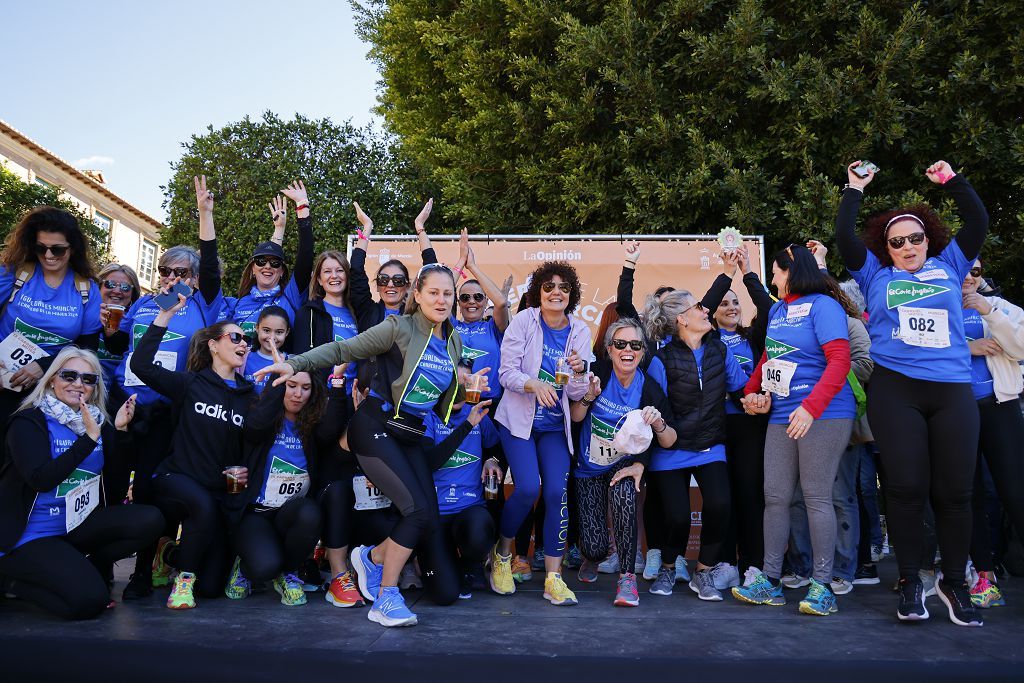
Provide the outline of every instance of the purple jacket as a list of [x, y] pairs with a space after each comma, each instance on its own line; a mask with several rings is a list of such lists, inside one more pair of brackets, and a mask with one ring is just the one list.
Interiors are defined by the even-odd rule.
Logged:
[[[495, 414], [495, 419], [503, 425], [516, 437], [526, 439], [530, 437], [537, 405], [535, 394], [525, 392], [524, 386], [528, 380], [539, 377], [543, 348], [543, 332], [540, 320], [540, 308], [527, 308], [513, 317], [505, 333], [501, 346], [501, 362], [498, 375], [499, 382], [505, 390]], [[569, 314], [570, 330], [567, 349], [576, 351], [582, 358], [590, 358], [592, 345], [590, 329], [586, 323]], [[570, 453], [574, 452], [571, 436], [569, 400], [578, 400], [584, 396], [588, 387], [588, 383], [570, 382], [562, 393], [561, 399], [564, 415], [566, 437]]]

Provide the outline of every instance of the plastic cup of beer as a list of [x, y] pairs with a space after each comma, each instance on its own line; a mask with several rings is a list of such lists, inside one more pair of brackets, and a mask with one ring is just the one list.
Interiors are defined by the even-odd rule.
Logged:
[[108, 318], [108, 324], [107, 329], [111, 329], [115, 330], [119, 328], [126, 308], [122, 305], [110, 304], [107, 306]]
[[483, 376], [476, 374], [466, 375], [465, 389], [466, 395], [466, 402], [470, 404], [475, 404], [480, 402], [481, 398], [481, 392], [483, 381]]
[[558, 359], [556, 364], [555, 379], [555, 384], [561, 387], [566, 385], [569, 381], [570, 376], [572, 372], [571, 366], [566, 356]]
[[499, 486], [498, 477], [493, 473], [488, 475], [485, 481], [484, 495], [486, 500], [493, 500], [497, 499]]
[[235, 494], [240, 493], [245, 490], [246, 484], [242, 483], [239, 478], [247, 469], [243, 466], [229, 466], [224, 471], [226, 480], [227, 490], [228, 494]]

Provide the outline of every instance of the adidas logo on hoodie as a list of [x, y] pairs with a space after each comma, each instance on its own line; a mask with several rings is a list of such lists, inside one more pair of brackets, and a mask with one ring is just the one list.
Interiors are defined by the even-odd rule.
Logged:
[[229, 412], [220, 404], [209, 404], [202, 402], [195, 402], [194, 409], [197, 414], [204, 415], [226, 422], [230, 420], [235, 426], [242, 427], [244, 420], [244, 416], [236, 413], [233, 410]]

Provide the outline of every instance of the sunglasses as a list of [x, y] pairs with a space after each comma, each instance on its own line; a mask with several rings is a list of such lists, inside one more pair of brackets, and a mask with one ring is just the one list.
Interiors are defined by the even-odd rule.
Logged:
[[702, 302], [698, 302], [682, 310], [679, 315], [682, 315], [694, 308], [702, 312], [707, 313], [707, 309], [703, 306]]
[[250, 340], [249, 337], [242, 333], [236, 332], [231, 332], [227, 333], [224, 333], [218, 336], [218, 340], [222, 338], [227, 337], [231, 343], [236, 345], [244, 342], [248, 344]]
[[277, 269], [283, 267], [283, 261], [275, 257], [271, 257], [260, 255], [253, 258], [255, 265], [259, 267], [264, 267], [269, 264], [271, 268]]
[[887, 241], [890, 247], [894, 249], [901, 249], [904, 245], [908, 241], [913, 245], [918, 245], [922, 244], [925, 238], [925, 232], [917, 232], [906, 236], [890, 237]]
[[570, 283], [566, 282], [555, 283], [551, 281], [549, 281], [542, 284], [541, 288], [544, 293], [550, 293], [555, 289], [556, 285], [560, 291], [567, 294], [571, 292], [572, 287]]
[[70, 245], [48, 245], [36, 243], [34, 249], [36, 254], [40, 257], [45, 257], [48, 251], [54, 258], [61, 258], [67, 253], [70, 248]]
[[628, 340], [615, 339], [611, 341], [610, 347], [611, 346], [618, 350], [623, 350], [628, 346], [633, 351], [640, 351], [644, 349], [645, 345], [643, 341], [639, 340]]
[[191, 269], [188, 267], [181, 267], [171, 268], [163, 266], [158, 266], [158, 271], [161, 277], [170, 277], [172, 274], [177, 277], [184, 278], [191, 274]]
[[459, 301], [463, 303], [467, 303], [473, 301], [479, 303], [484, 301], [486, 297], [483, 293], [478, 292], [473, 294], [465, 293], [459, 295]]
[[974, 267], [970, 269], [969, 273], [971, 277], [976, 278], [980, 278], [984, 272], [982, 267], [978, 266], [979, 267]]
[[376, 283], [378, 287], [386, 287], [390, 283], [399, 288], [408, 286], [409, 280], [407, 276], [403, 274], [389, 275], [381, 274], [376, 277]]
[[98, 383], [99, 377], [96, 373], [80, 373], [74, 370], [65, 369], [58, 372], [58, 377], [65, 382], [69, 384], [73, 384], [80, 379], [85, 386], [94, 386]]
[[110, 280], [104, 280], [103, 285], [106, 289], [113, 290], [120, 290], [121, 292], [128, 293], [132, 292], [133, 286], [127, 283], [121, 283]]

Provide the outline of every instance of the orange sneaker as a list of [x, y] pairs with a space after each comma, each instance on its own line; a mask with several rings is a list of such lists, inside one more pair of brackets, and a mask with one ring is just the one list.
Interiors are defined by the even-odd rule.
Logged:
[[363, 606], [365, 603], [353, 580], [352, 574], [349, 570], [333, 578], [324, 600], [337, 607], [354, 607]]
[[532, 580], [532, 570], [528, 561], [524, 557], [516, 555], [514, 558], [511, 565], [511, 570], [513, 578], [516, 582], [521, 583]]

